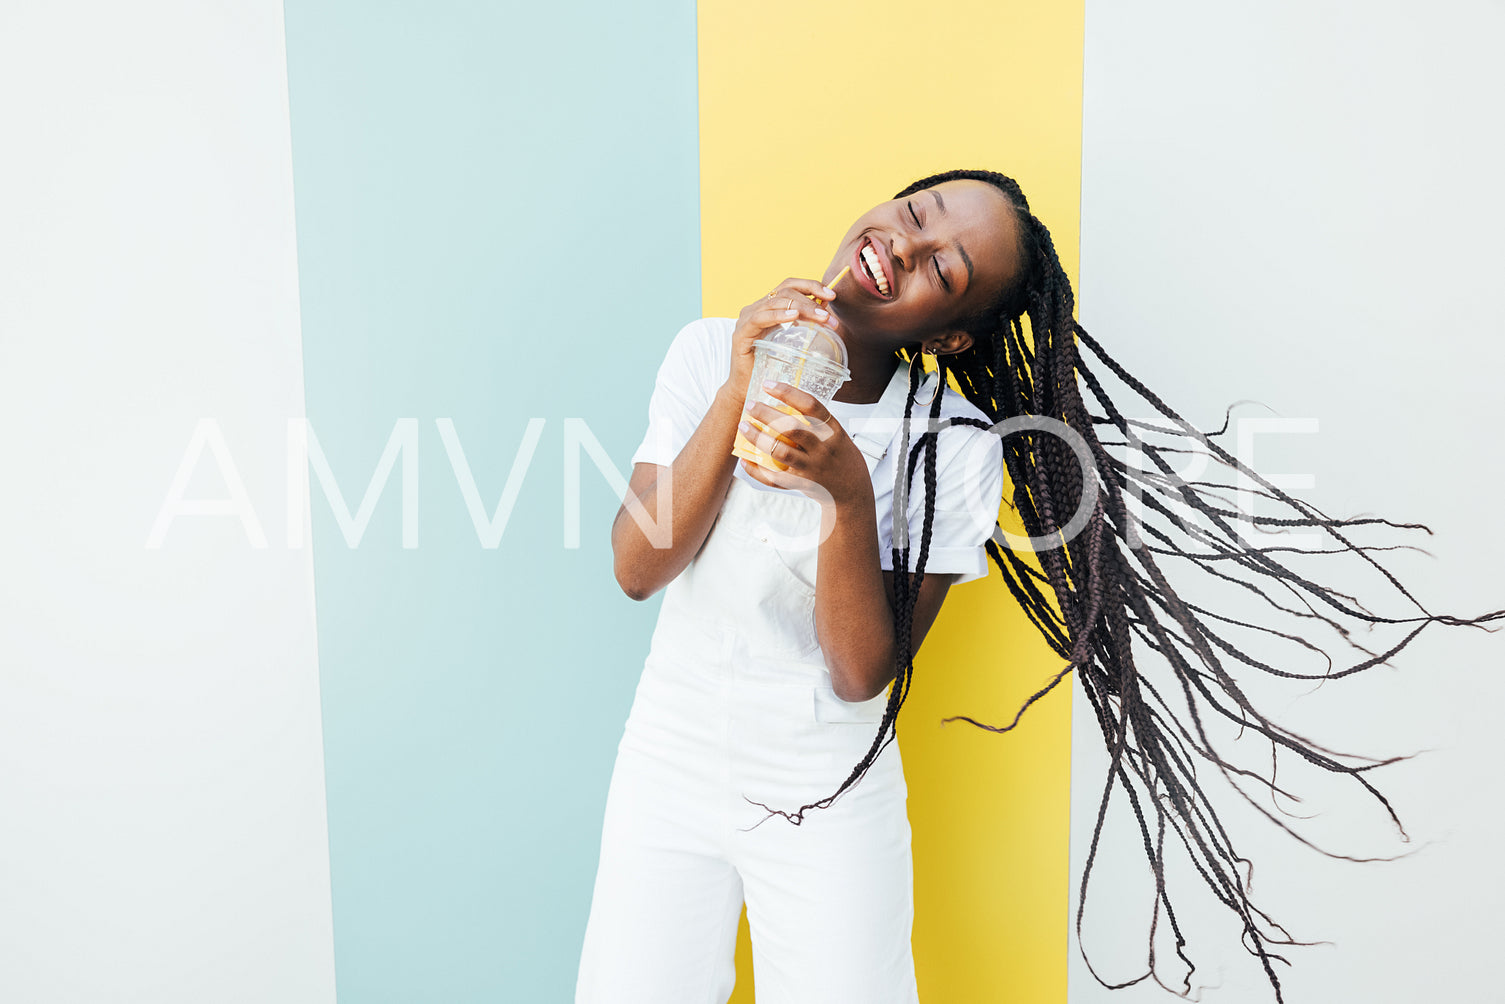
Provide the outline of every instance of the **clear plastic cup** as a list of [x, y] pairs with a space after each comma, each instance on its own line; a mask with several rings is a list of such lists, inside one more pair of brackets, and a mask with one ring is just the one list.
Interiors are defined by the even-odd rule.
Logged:
[[[765, 392], [762, 385], [765, 380], [780, 381], [805, 391], [825, 403], [830, 403], [837, 389], [849, 378], [847, 349], [833, 329], [807, 322], [787, 323], [754, 343], [754, 364], [742, 416], [744, 421], [784, 442], [789, 442], [749, 413], [754, 403], [761, 402], [787, 414], [800, 416], [797, 410]], [[733, 455], [750, 460], [769, 470], [782, 471], [787, 467], [756, 447], [739, 431], [735, 438]]]

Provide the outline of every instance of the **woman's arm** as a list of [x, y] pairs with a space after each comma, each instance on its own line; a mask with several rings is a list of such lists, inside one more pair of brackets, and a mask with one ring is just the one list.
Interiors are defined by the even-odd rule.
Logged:
[[[865, 701], [879, 694], [894, 679], [897, 647], [893, 617], [893, 573], [880, 570], [874, 504], [870, 491], [864, 503], [860, 494], [854, 502], [836, 505], [834, 526], [818, 551], [815, 608], [815, 625], [836, 696], [847, 701]], [[917, 653], [942, 604], [955, 574], [927, 574], [921, 586], [911, 628], [911, 655]]]
[[730, 452], [744, 401], [728, 384], [718, 390], [704, 418], [671, 466], [643, 463], [635, 464], [626, 496], [613, 524], [611, 538], [613, 548], [615, 577], [626, 594], [634, 600], [646, 599], [677, 576], [697, 553], [722, 506], [737, 459]]
[[[779, 383], [768, 391], [814, 422], [806, 428], [764, 404], [755, 404], [751, 414], [790, 441], [781, 442], [749, 425], [741, 430], [753, 443], [787, 466], [784, 472], [772, 472], [745, 461], [744, 466], [752, 477], [778, 487], [798, 489], [820, 502], [822, 514], [821, 541], [817, 555], [815, 627], [837, 697], [849, 701], [864, 701], [877, 695], [894, 679], [896, 643], [893, 620], [893, 573], [881, 571], [873, 488], [865, 459], [823, 403], [806, 392]], [[939, 610], [955, 574], [927, 574], [921, 587], [911, 628], [911, 654], [917, 651]]]
[[636, 600], [645, 599], [674, 579], [697, 554], [724, 501], [736, 460], [731, 451], [752, 372], [754, 343], [773, 327], [800, 318], [831, 324], [837, 324], [811, 297], [834, 298], [835, 292], [812, 280], [789, 278], [772, 293], [741, 310], [732, 338], [731, 362], [726, 380], [716, 391], [707, 412], [671, 466], [643, 463], [635, 464], [626, 495], [612, 526], [615, 577], [626, 594]]

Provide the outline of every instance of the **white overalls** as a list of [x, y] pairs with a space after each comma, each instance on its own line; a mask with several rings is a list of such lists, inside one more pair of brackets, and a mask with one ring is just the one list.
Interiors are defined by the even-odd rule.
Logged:
[[[757, 1004], [917, 1004], [910, 940], [913, 910], [907, 792], [897, 744], [888, 743], [863, 780], [826, 808], [809, 810], [797, 827], [748, 801], [790, 811], [833, 793], [871, 746], [887, 695], [862, 703], [843, 702], [834, 695], [813, 625], [819, 505], [796, 491], [763, 491], [734, 476], [719, 515], [698, 555], [668, 587], [618, 754], [607, 800], [599, 867], [578, 977], [576, 1004], [724, 1004], [733, 988], [735, 934], [744, 897], [751, 927]], [[894, 420], [902, 417], [908, 377], [900, 367], [866, 424], [852, 435], [872, 471], [891, 443]]]

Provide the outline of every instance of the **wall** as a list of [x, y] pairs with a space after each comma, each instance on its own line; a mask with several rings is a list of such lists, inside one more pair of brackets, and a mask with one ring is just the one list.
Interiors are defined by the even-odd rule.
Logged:
[[[1414, 543], [1434, 553], [1388, 552], [1381, 556], [1433, 611], [1473, 615], [1505, 607], [1495, 568], [1505, 556], [1495, 510], [1503, 472], [1492, 440], [1503, 350], [1495, 291], [1505, 260], [1496, 236], [1505, 222], [1505, 149], [1496, 126], [1505, 73], [1494, 53], [1505, 19], [1500, 4], [1460, 2], [1428, 6], [1287, 2], [1229, 5], [1088, 3], [1084, 99], [1082, 321], [1120, 360], [1195, 423], [1216, 428], [1228, 403], [1253, 398], [1234, 415], [1316, 419], [1317, 433], [1261, 436], [1253, 456], [1264, 472], [1313, 476], [1301, 495], [1337, 516], [1369, 512], [1429, 524], [1436, 534], [1366, 534], [1365, 543]], [[1255, 860], [1257, 899], [1299, 938], [1334, 944], [1289, 951], [1287, 1001], [1485, 1000], [1501, 929], [1496, 709], [1505, 697], [1500, 639], [1472, 630], [1430, 628], [1388, 666], [1343, 682], [1254, 691], [1285, 723], [1334, 748], [1381, 755], [1426, 752], [1370, 776], [1394, 800], [1414, 839], [1403, 845], [1374, 806], [1291, 766], [1280, 778], [1313, 796], [1295, 812], [1322, 814], [1297, 826], [1329, 848], [1360, 857], [1416, 851], [1394, 864], [1357, 864], [1321, 859], [1224, 797], [1242, 851]], [[1094, 878], [1088, 940], [1109, 979], [1135, 975], [1142, 960], [1150, 889], [1132, 853], [1115, 855]], [[1258, 972], [1191, 876], [1178, 897], [1215, 1002], [1272, 1000]], [[1106, 760], [1079, 703], [1074, 742], [1073, 863], [1080, 868]], [[1330, 581], [1396, 617], [1416, 612], [1373, 575], [1337, 562]], [[1163, 1000], [1153, 985], [1111, 995], [1090, 979], [1073, 947], [1071, 1001]]]
[[[1304, 495], [1331, 511], [1424, 520], [1436, 534], [1385, 558], [1433, 609], [1472, 614], [1500, 606], [1492, 379], [1504, 362], [1490, 296], [1500, 271], [1498, 4], [1458, 1], [1421, 14], [1403, 6], [1087, 4], [1084, 51], [1078, 13], [1019, 6], [963, 7], [970, 33], [934, 16], [911, 32], [867, 5], [838, 5], [790, 24], [716, 5], [427, 6], [301, 1], [277, 5], [10, 5], [0, 35], [7, 156], [0, 165], [0, 397], [10, 454], [0, 581], [0, 998], [29, 1001], [332, 1001], [368, 1001], [567, 1000], [588, 900], [606, 782], [656, 605], [630, 603], [611, 584], [606, 534], [618, 490], [599, 467], [626, 468], [662, 349], [686, 316], [730, 309], [786, 272], [820, 267], [832, 228], [915, 173], [983, 161], [1018, 175], [1071, 258], [1076, 138], [1081, 138], [1081, 318], [1119, 357], [1195, 422], [1215, 425], [1230, 402], [1317, 422], [1317, 434], [1262, 437], [1255, 459], [1262, 471], [1315, 475]], [[1309, 779], [1312, 836], [1359, 857], [1417, 850], [1398, 863], [1358, 865], [1319, 859], [1230, 807], [1262, 903], [1308, 940], [1283, 976], [1290, 1001], [1480, 999], [1500, 934], [1492, 710], [1501, 703], [1497, 637], [1431, 628], [1389, 668], [1313, 690], [1258, 690], [1286, 722], [1341, 750], [1425, 754], [1377, 773], [1415, 838], [1398, 844], [1371, 805]], [[966, 633], [938, 647], [906, 713], [917, 854], [917, 958], [930, 1004], [1014, 994], [1085, 1002], [1161, 996], [1155, 987], [1108, 994], [1090, 980], [1069, 937], [1063, 848], [1065, 693], [1010, 738], [921, 727], [945, 712], [1007, 704], [1035, 678], [1025, 632], [1015, 651]], [[1133, 840], [1114, 828], [1088, 913], [1089, 942], [1106, 975], [1134, 975], [1149, 910]], [[1267, 1001], [1271, 994], [1193, 881], [1176, 888], [1211, 1001]], [[807, 159], [730, 166], [742, 118], [797, 136], [767, 104], [785, 93], [797, 116], [830, 110], [861, 157], [851, 165], [795, 141]], [[902, 145], [841, 92], [843, 61], [873, 49], [902, 100], [968, 94]], [[1071, 873], [1080, 866], [1105, 759], [1078, 700], [1072, 757]], [[755, 276], [726, 264], [744, 205], [787, 191], [831, 192], [779, 229], [762, 227]], [[287, 420], [307, 417], [317, 448], [310, 489], [288, 471]], [[988, 617], [993, 582], [958, 589], [937, 631]], [[566, 424], [594, 434], [581, 450], [579, 540], [571, 539]], [[738, 39], [756, 37], [770, 54], [737, 77]], [[1374, 593], [1376, 580], [1335, 568], [1335, 586]]]
[[[309, 417], [353, 510], [396, 428], [406, 448], [354, 548], [322, 498], [313, 510], [336, 955], [341, 999], [358, 1002], [561, 1000], [569, 998], [591, 889], [607, 781], [657, 607], [632, 604], [614, 584], [607, 533], [619, 499], [592, 459], [567, 447], [566, 423], [582, 420], [606, 462], [625, 472], [667, 338], [699, 309], [693, 5], [677, 0], [604, 9], [597, 5], [370, 4], [298, 0], [287, 3], [289, 68]], [[567, 452], [579, 458], [580, 493], [566, 488]], [[570, 542], [565, 497], [579, 498], [578, 534]], [[403, 505], [401, 471], [413, 478], [410, 505]]]
[[[284, 429], [304, 406], [281, 8], [277, 4], [140, 3], [7, 4], [0, 18], [0, 129], [6, 146], [0, 173], [0, 406], [7, 460], [0, 515], [0, 913], [0, 999], [17, 1002], [332, 1002], [334, 981], [311, 551], [285, 546]], [[192, 515], [193, 500], [219, 500], [222, 515]]]

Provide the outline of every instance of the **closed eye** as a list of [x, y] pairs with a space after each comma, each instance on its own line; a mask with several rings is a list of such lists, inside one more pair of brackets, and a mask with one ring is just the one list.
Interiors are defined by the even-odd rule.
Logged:
[[[947, 292], [951, 292], [951, 286], [945, 275], [944, 275], [936, 258], [932, 257], [932, 266], [937, 278], [942, 286]], [[917, 215], [913, 205], [912, 201], [906, 200], [906, 205], [917, 228], [923, 229], [923, 224]]]
[[941, 270], [938, 259], [932, 258], [932, 265], [937, 276], [943, 287], [949, 292], [951, 289], [951, 285]]

